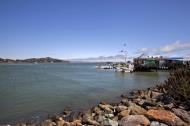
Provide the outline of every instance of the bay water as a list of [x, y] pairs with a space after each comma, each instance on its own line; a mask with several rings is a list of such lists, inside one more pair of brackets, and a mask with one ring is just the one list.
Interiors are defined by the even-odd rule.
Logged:
[[64, 108], [68, 107], [74, 109], [72, 110], [77, 110], [89, 108], [97, 104], [102, 100], [112, 102], [119, 98], [120, 95], [136, 89], [143, 89], [154, 86], [162, 82], [167, 78], [168, 74], [167, 72], [146, 72], [124, 73], [116, 72], [112, 70], [104, 70], [96, 69], [95, 66], [99, 64], [91, 63], [72, 63], [68, 64], [1, 64], [0, 67], [0, 124], [2, 124], [19, 121], [26, 120], [37, 119], [41, 119], [45, 117], [49, 114], [54, 114], [62, 112]]

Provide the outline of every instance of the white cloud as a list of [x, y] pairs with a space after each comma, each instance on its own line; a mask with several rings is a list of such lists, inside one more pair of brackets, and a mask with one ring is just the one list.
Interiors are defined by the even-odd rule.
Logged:
[[138, 50], [138, 53], [143, 53], [147, 55], [165, 55], [172, 54], [176, 54], [182, 51], [190, 51], [190, 43], [182, 43], [179, 41], [176, 42], [172, 44], [163, 46], [164, 47], [156, 48], [142, 48]]

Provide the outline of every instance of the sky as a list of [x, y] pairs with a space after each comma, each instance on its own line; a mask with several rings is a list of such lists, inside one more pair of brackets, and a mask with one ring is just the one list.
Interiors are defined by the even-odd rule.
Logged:
[[[35, 57], [47, 57], [47, 56], [64, 59], [83, 58], [105, 56], [112, 56], [121, 54], [120, 50], [124, 49], [128, 52], [127, 56], [135, 56], [144, 53], [148, 55], [156, 55], [183, 56], [190, 55], [190, 0], [0, 0], [0, 57], [5, 58], [21, 59]], [[124, 47], [124, 42], [127, 46]]]

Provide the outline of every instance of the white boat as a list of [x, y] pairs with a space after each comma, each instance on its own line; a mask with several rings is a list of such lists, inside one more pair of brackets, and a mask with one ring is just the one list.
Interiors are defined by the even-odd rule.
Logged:
[[112, 69], [114, 68], [110, 65], [102, 65], [100, 66], [96, 66], [96, 68], [101, 69]]
[[115, 68], [115, 71], [118, 72], [122, 72], [129, 73], [133, 72], [134, 68], [134, 65], [130, 64], [129, 63], [128, 67], [121, 67], [119, 66]]

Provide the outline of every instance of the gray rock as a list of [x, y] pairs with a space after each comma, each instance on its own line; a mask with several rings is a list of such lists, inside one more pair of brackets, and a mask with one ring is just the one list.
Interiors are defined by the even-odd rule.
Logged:
[[128, 106], [128, 99], [123, 98], [121, 101], [122, 104]]
[[113, 118], [115, 116], [112, 114], [106, 114], [104, 115], [108, 118]]
[[160, 122], [160, 126], [169, 126], [167, 124], [161, 123]]
[[93, 118], [96, 114], [94, 113], [93, 113], [91, 114]]
[[182, 119], [184, 121], [188, 123], [190, 123], [190, 113], [189, 113], [186, 111], [182, 109], [178, 109], [174, 108], [172, 110], [174, 113], [176, 115]]
[[95, 117], [95, 120], [100, 123], [107, 118], [104, 117], [106, 116], [100, 115], [99, 115]]
[[102, 121], [104, 122], [101, 123], [101, 125], [106, 126], [118, 126], [118, 122], [110, 119], [106, 119]]
[[142, 99], [137, 103], [141, 106], [146, 102], [144, 101], [146, 100]]
[[170, 109], [170, 110], [175, 106], [173, 105], [175, 104], [172, 103], [164, 105], [165, 110], [166, 109]]
[[160, 123], [156, 121], [152, 121], [150, 125], [151, 126], [160, 126]]

